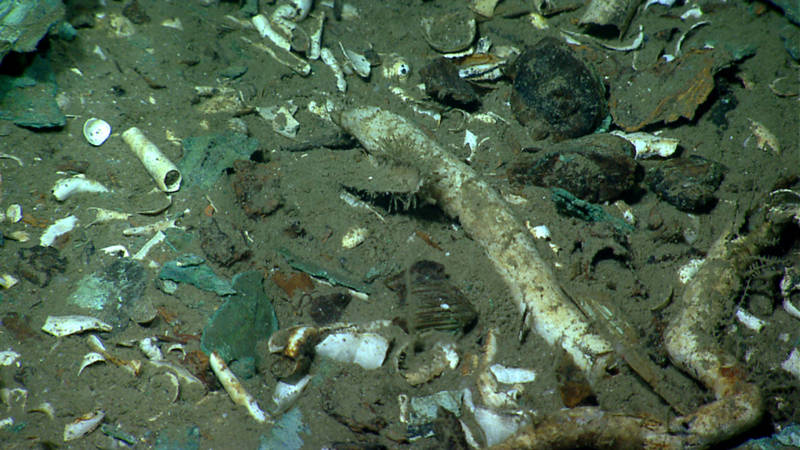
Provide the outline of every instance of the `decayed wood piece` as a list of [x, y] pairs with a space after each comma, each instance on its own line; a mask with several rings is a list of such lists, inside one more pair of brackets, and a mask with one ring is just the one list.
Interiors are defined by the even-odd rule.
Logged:
[[593, 331], [589, 323], [560, 288], [550, 268], [536, 251], [532, 238], [524, 226], [518, 222], [498, 193], [479, 177], [471, 168], [454, 157], [403, 117], [372, 107], [363, 107], [341, 111], [335, 111], [330, 115], [336, 123], [355, 137], [368, 152], [401, 165], [416, 168], [424, 182], [420, 193], [427, 195], [449, 215], [458, 218], [465, 231], [484, 248], [485, 252], [507, 284], [521, 313], [525, 315], [525, 322], [551, 345], [560, 345], [573, 359], [578, 367], [588, 374], [593, 374], [605, 367], [612, 352], [611, 343]]

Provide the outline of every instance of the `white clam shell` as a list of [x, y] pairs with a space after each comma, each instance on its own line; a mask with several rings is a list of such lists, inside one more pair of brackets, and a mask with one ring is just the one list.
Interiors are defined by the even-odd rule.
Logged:
[[99, 426], [105, 416], [105, 412], [102, 410], [98, 410], [93, 412], [87, 413], [79, 417], [65, 426], [63, 436], [63, 440], [66, 442], [85, 436]]
[[83, 128], [83, 134], [86, 139], [91, 145], [98, 146], [103, 144], [111, 134], [111, 125], [104, 120], [92, 117], [85, 122]]

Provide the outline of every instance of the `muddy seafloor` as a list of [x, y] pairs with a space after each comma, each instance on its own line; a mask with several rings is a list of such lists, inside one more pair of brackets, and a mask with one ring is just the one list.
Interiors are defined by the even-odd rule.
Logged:
[[[83, 355], [90, 351], [84, 336], [56, 338], [38, 331], [49, 315], [93, 314], [66, 301], [83, 278], [118, 258], [99, 250], [119, 243], [135, 253], [151, 236], [125, 236], [121, 231], [188, 211], [178, 222], [192, 238], [182, 247], [155, 245], [145, 260], [147, 279], [144, 294], [158, 314], [146, 325], [123, 320], [102, 337], [119, 357], [145, 359], [137, 348], [114, 345], [154, 336], [180, 336], [188, 353], [199, 350], [198, 336], [224, 298], [182, 283], [172, 295], [159, 290], [158, 267], [186, 252], [205, 256], [211, 268], [225, 279], [249, 270], [261, 271], [281, 328], [312, 323], [309, 299], [346, 290], [316, 282], [310, 288], [282, 289], [272, 279], [297, 275], [279, 249], [357, 279], [375, 273], [368, 299], [352, 298], [339, 321], [357, 323], [407, 317], [408, 309], [387, 286], [386, 279], [419, 260], [438, 261], [478, 312], [478, 322], [464, 334], [392, 331], [395, 340], [386, 362], [376, 371], [318, 358], [309, 366], [314, 379], [294, 405], [306, 427], [299, 435], [305, 448], [330, 447], [337, 443], [442, 448], [449, 433], [407, 442], [406, 425], [400, 422], [399, 396], [419, 397], [445, 390], [474, 389], [478, 369], [473, 364], [491, 328], [497, 333], [497, 363], [536, 370], [536, 381], [526, 384], [517, 403], [540, 418], [574, 400], [563, 388], [576, 377], [563, 355], [534, 333], [521, 333], [522, 323], [505, 284], [479, 246], [453, 220], [420, 198], [406, 210], [375, 201], [369, 209], [350, 206], [339, 197], [344, 187], [365, 184], [379, 170], [356, 143], [338, 149], [337, 127], [307, 111], [309, 101], [379, 106], [413, 120], [441, 145], [469, 164], [498, 191], [524, 199], [510, 206], [520, 221], [549, 226], [557, 252], [542, 240], [536, 246], [568, 293], [606, 303], [634, 328], [639, 347], [663, 370], [665, 387], [695, 407], [710, 400], [711, 394], [669, 362], [661, 338], [683, 291], [677, 270], [692, 259], [702, 258], [717, 237], [776, 188], [792, 188], [800, 166], [800, 113], [796, 96], [778, 96], [769, 85], [782, 76], [797, 93], [798, 67], [785, 50], [778, 31], [790, 24], [780, 11], [756, 2], [701, 2], [710, 24], [696, 29], [684, 42], [685, 49], [708, 43], [753, 46], [755, 52], [716, 74], [714, 90], [693, 118], [647, 128], [680, 140], [679, 156], [700, 155], [727, 167], [714, 209], [692, 216], [659, 199], [642, 181], [626, 200], [637, 220], [635, 231], [622, 235], [606, 223], [589, 223], [557, 214], [548, 188], [510, 186], [506, 174], [511, 160], [532, 142], [509, 108], [510, 83], [506, 78], [480, 84], [480, 111], [503, 118], [495, 123], [469, 122], [456, 110], [443, 108], [441, 124], [419, 114], [388, 90], [395, 84], [425, 102], [417, 70], [436, 55], [420, 34], [420, 19], [450, 12], [462, 2], [431, 1], [351, 2], [360, 17], [336, 21], [325, 6], [324, 46], [371, 49], [386, 60], [392, 52], [405, 58], [413, 69], [407, 81], [386, 80], [377, 66], [368, 80], [349, 75], [346, 95], [338, 93], [332, 72], [319, 61], [311, 62], [311, 76], [299, 76], [247, 42], [261, 37], [225, 16], [240, 17], [238, 1], [202, 6], [196, 1], [171, 2], [139, 0], [139, 7], [151, 20], [133, 26], [130, 37], [118, 37], [111, 18], [121, 15], [126, 2], [69, 2], [68, 15], [81, 27], [74, 42], [52, 39], [40, 45], [55, 74], [60, 104], [68, 119], [65, 128], [39, 132], [2, 122], [0, 146], [25, 164], [2, 158], [2, 209], [20, 203], [24, 214], [22, 222], [0, 224], [5, 235], [22, 229], [32, 236], [28, 243], [6, 239], [0, 250], [0, 269], [21, 279], [18, 285], [2, 292], [0, 347], [21, 353], [19, 364], [0, 368], [2, 388], [26, 388], [28, 400], [3, 407], [1, 417], [14, 417], [14, 425], [0, 430], [4, 449], [61, 445], [64, 425], [86, 412], [104, 409], [105, 422], [135, 436], [137, 448], [256, 448], [273, 432], [234, 404], [208, 371], [209, 394], [170, 401], [170, 386], [146, 367], [138, 377], [113, 364], [94, 364], [77, 375]], [[766, 435], [800, 419], [799, 380], [780, 367], [800, 341], [800, 322], [783, 311], [778, 285], [785, 268], [799, 265], [797, 237], [784, 238], [742, 273], [746, 287], [730, 299], [730, 317], [713, 332], [763, 392], [766, 410], [762, 423], [725, 446]], [[210, 188], [186, 180], [165, 213], [91, 225], [94, 206], [132, 213], [142, 208], [133, 200], [152, 189], [154, 183], [120, 137], [122, 130], [138, 126], [173, 161], [183, 156], [179, 139], [244, 128], [259, 144], [251, 157], [272, 201], [260, 202], [265, 214], [247, 214], [236, 191], [237, 171], [229, 167]], [[667, 420], [677, 414], [622, 362], [591, 384], [593, 393], [582, 400], [607, 410]], [[479, 33], [498, 45], [526, 46], [563, 28], [575, 31], [580, 10], [550, 16], [548, 31], [536, 30], [527, 19], [525, 2], [501, 2], [494, 18], [478, 22]], [[410, 386], [395, 368], [395, 350], [412, 341], [423, 352], [438, 338], [455, 343], [463, 362], [420, 386]], [[54, 244], [64, 267], [20, 265], [20, 250], [35, 246], [44, 228], [69, 214], [79, 217], [80, 226]], [[650, 38], [643, 45], [656, 45], [655, 33], [675, 28], [669, 46], [690, 26], [678, 16], [693, 5], [668, 8], [656, 4], [636, 14], [622, 43], [632, 42], [640, 25]], [[273, 357], [262, 342], [254, 376], [242, 383], [266, 410], [277, 380]], [[58, 203], [49, 192], [57, 179], [79, 171], [111, 188], [112, 194], [82, 194]], [[279, 135], [253, 108], [288, 104], [298, 105], [299, 132], [294, 140]], [[195, 86], [231, 87], [241, 103], [219, 112], [205, 112]], [[114, 135], [101, 147], [88, 146], [81, 133], [87, 118], [100, 117], [113, 125]], [[126, 446], [99, 431], [66, 445], [75, 448], [112, 448]], [[760, 147], [751, 127], [753, 119], [768, 128], [780, 143], [780, 150]], [[732, 316], [737, 305], [767, 322], [759, 333], [745, 327]], [[342, 248], [342, 236], [355, 226], [369, 230], [364, 242], [352, 249]], [[622, 72], [630, 66], [635, 53], [598, 50]], [[463, 146], [465, 128], [484, 140], [473, 155]], [[34, 409], [44, 401], [53, 406], [54, 418]], [[231, 80], [222, 74], [246, 65], [245, 74]], [[180, 18], [183, 30], [162, 26], [166, 19]], [[233, 260], [208, 258], [211, 246]], [[640, 160], [644, 170], [663, 163], [659, 160]], [[167, 359], [180, 363], [180, 352], [169, 352]], [[642, 96], [659, 94], [655, 86]]]

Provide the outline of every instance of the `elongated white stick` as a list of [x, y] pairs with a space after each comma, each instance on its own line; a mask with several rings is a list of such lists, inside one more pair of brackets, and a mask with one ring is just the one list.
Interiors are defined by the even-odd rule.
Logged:
[[423, 180], [423, 189], [449, 216], [457, 218], [469, 236], [480, 244], [508, 286], [514, 300], [522, 314], [527, 314], [526, 322], [551, 345], [560, 345], [573, 359], [578, 367], [588, 374], [594, 374], [606, 364], [607, 357], [613, 351], [610, 343], [594, 332], [585, 318], [561, 289], [549, 267], [537, 252], [531, 237], [523, 225], [518, 222], [498, 193], [484, 181], [468, 166], [455, 158], [419, 129], [402, 117], [373, 107], [365, 107], [341, 111], [334, 111], [331, 115], [334, 121], [357, 139], [368, 152], [400, 164], [418, 169]]
[[248, 393], [217, 352], [212, 352], [209, 356], [210, 365], [213, 371], [234, 403], [244, 407], [253, 418], [260, 423], [271, 422], [272, 418], [260, 408], [254, 397]]
[[181, 174], [177, 167], [136, 127], [131, 127], [122, 134], [122, 138], [142, 163], [155, 181], [159, 189], [165, 192], [174, 192], [180, 189], [181, 179]]

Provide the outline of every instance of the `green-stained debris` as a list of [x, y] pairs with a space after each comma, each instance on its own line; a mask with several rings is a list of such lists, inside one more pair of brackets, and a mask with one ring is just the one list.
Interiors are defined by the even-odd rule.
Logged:
[[221, 296], [235, 294], [236, 292], [229, 281], [217, 276], [210, 267], [206, 265], [204, 259], [195, 255], [185, 255], [174, 261], [167, 262], [162, 268], [159, 274], [159, 279], [165, 279], [177, 282], [191, 284], [199, 289], [215, 293]]
[[61, 111], [56, 101], [57, 88], [54, 75], [47, 61], [38, 55], [20, 76], [0, 75], [0, 119], [9, 120], [20, 126], [35, 128], [45, 128], [60, 127], [66, 125], [66, 117]]
[[65, 10], [62, 0], [0, 0], [0, 61], [9, 51], [22, 52], [30, 52], [35, 51], [39, 42], [51, 28], [64, 18]]
[[300, 436], [300, 433], [306, 434], [310, 433], [309, 428], [304, 424], [301, 411], [297, 408], [293, 408], [280, 418], [271, 429], [268, 436], [262, 436], [259, 448], [259, 450], [270, 450], [274, 449], [297, 450], [303, 448], [304, 442]]
[[315, 263], [306, 261], [300, 261], [285, 248], [277, 250], [286, 260], [291, 267], [306, 273], [314, 277], [320, 278], [328, 282], [333, 285], [339, 285], [361, 292], [369, 294], [371, 289], [368, 285], [343, 274], [330, 270]]
[[263, 274], [258, 271], [251, 271], [236, 275], [233, 279], [233, 288], [237, 293], [230, 296], [215, 312], [204, 329], [201, 340], [201, 349], [208, 354], [216, 350], [227, 363], [233, 360], [242, 362], [246, 364], [248, 359], [254, 361], [256, 357], [256, 343], [260, 340], [266, 340], [278, 327], [277, 319], [270, 300], [266, 295], [263, 288]]
[[114, 322], [130, 318], [138, 323], [147, 322], [155, 316], [155, 310], [150, 299], [143, 295], [147, 281], [147, 274], [144, 268], [139, 262], [129, 259], [116, 259], [106, 267], [82, 278], [77, 287], [68, 298], [69, 302], [82, 308], [98, 311], [104, 311], [104, 319]]
[[551, 198], [554, 203], [559, 213], [589, 222], [608, 222], [621, 232], [630, 232], [634, 230], [634, 227], [623, 220], [608, 214], [601, 206], [579, 199], [566, 190], [559, 188], [553, 188]]
[[234, 161], [238, 159], [246, 159], [258, 149], [259, 145], [258, 141], [241, 133], [229, 132], [225, 132], [203, 136], [185, 138], [182, 143], [185, 153], [184, 157], [177, 163], [182, 172], [184, 183], [187, 187], [198, 187], [204, 189], [210, 188], [222, 174], [224, 170], [232, 167]]

